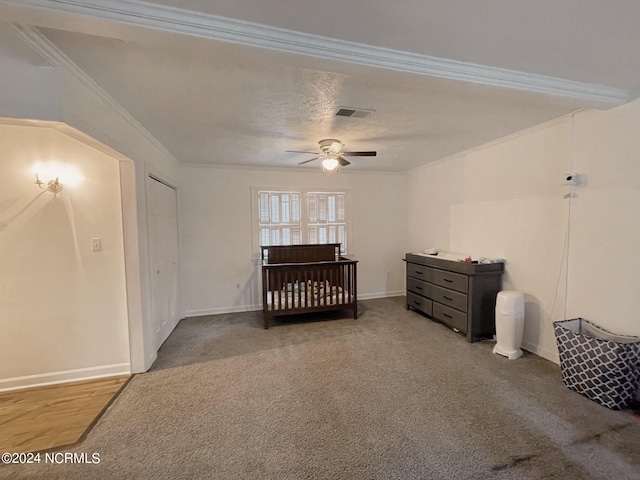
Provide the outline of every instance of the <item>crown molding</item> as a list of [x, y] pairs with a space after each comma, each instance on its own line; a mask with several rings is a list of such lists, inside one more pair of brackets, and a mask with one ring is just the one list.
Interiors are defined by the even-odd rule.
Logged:
[[632, 92], [627, 90], [476, 64], [434, 57], [314, 35], [224, 17], [136, 0], [0, 0], [0, 4], [37, 8], [52, 12], [59, 12], [170, 32], [285, 52], [305, 55], [381, 68], [519, 90], [581, 99], [613, 106], [625, 103], [632, 98]]
[[125, 109], [112, 97], [68, 57], [34, 27], [12, 24], [8, 24], [19, 36], [25, 43], [53, 65], [60, 68], [64, 68], [67, 71], [83, 84], [102, 101], [112, 109], [135, 130], [145, 137], [153, 146], [177, 164], [179, 163], [175, 156], [144, 127]]

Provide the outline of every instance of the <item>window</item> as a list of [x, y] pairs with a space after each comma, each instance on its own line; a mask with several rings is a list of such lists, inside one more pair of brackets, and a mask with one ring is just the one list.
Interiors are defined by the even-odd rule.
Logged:
[[276, 245], [291, 245], [307, 243], [341, 243], [341, 253], [347, 253], [349, 234], [347, 209], [350, 192], [340, 191], [325, 191], [296, 189], [288, 190], [273, 190], [254, 187], [251, 192], [254, 208], [253, 222], [254, 228], [254, 249], [258, 252], [259, 246]]
[[343, 192], [307, 192], [307, 204], [308, 214], [307, 221], [308, 243], [342, 243], [343, 253], [347, 251], [346, 216], [346, 194]]
[[289, 245], [302, 243], [301, 238], [301, 209], [300, 200], [301, 194], [297, 192], [265, 191], [260, 191], [258, 195], [258, 203], [259, 219], [258, 224], [260, 240], [260, 245]]

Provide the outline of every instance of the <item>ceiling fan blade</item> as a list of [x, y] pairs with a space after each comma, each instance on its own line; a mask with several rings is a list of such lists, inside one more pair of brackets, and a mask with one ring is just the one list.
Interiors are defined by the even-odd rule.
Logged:
[[360, 151], [358, 152], [342, 152], [341, 155], [346, 156], [376, 156], [378, 152], [374, 151]]
[[319, 154], [319, 152], [301, 151], [284, 151], [287, 153], [300, 153], [315, 154]]
[[315, 157], [305, 161], [299, 163], [298, 165], [300, 165], [305, 164], [318, 159], [319, 157], [320, 159], [319, 155], [318, 157]]
[[350, 164], [350, 162], [345, 159], [341, 156], [337, 156], [336, 160], [337, 160], [340, 166], [346, 166]]

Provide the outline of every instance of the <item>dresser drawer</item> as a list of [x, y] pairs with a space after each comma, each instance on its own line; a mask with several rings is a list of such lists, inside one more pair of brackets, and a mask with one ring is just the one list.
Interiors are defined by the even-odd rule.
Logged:
[[407, 280], [407, 290], [414, 293], [427, 297], [432, 298], [432, 289], [433, 285], [429, 283], [410, 277]]
[[432, 315], [432, 301], [428, 299], [412, 293], [408, 292], [407, 295], [407, 305], [426, 314], [430, 316]]
[[467, 293], [468, 286], [467, 285], [467, 276], [455, 273], [434, 269], [432, 273], [432, 283], [454, 290], [464, 293]]
[[432, 275], [433, 269], [422, 265], [411, 263], [407, 263], [407, 276], [416, 278], [420, 279], [424, 281], [431, 282], [432, 280]]
[[433, 302], [432, 306], [433, 316], [436, 319], [444, 323], [465, 333], [467, 332], [467, 314], [456, 310], [436, 302]]
[[431, 295], [428, 296], [435, 301], [458, 310], [465, 312], [467, 311], [467, 295], [462, 293], [447, 289], [439, 286], [433, 285]]

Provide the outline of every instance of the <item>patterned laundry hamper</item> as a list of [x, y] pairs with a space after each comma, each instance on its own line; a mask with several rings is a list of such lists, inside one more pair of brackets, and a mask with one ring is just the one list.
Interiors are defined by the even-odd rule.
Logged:
[[569, 388], [602, 405], [612, 409], [621, 409], [626, 408], [637, 399], [637, 392], [640, 381], [640, 337], [613, 334], [589, 321], [581, 318], [553, 322], [559, 355], [563, 382]]

